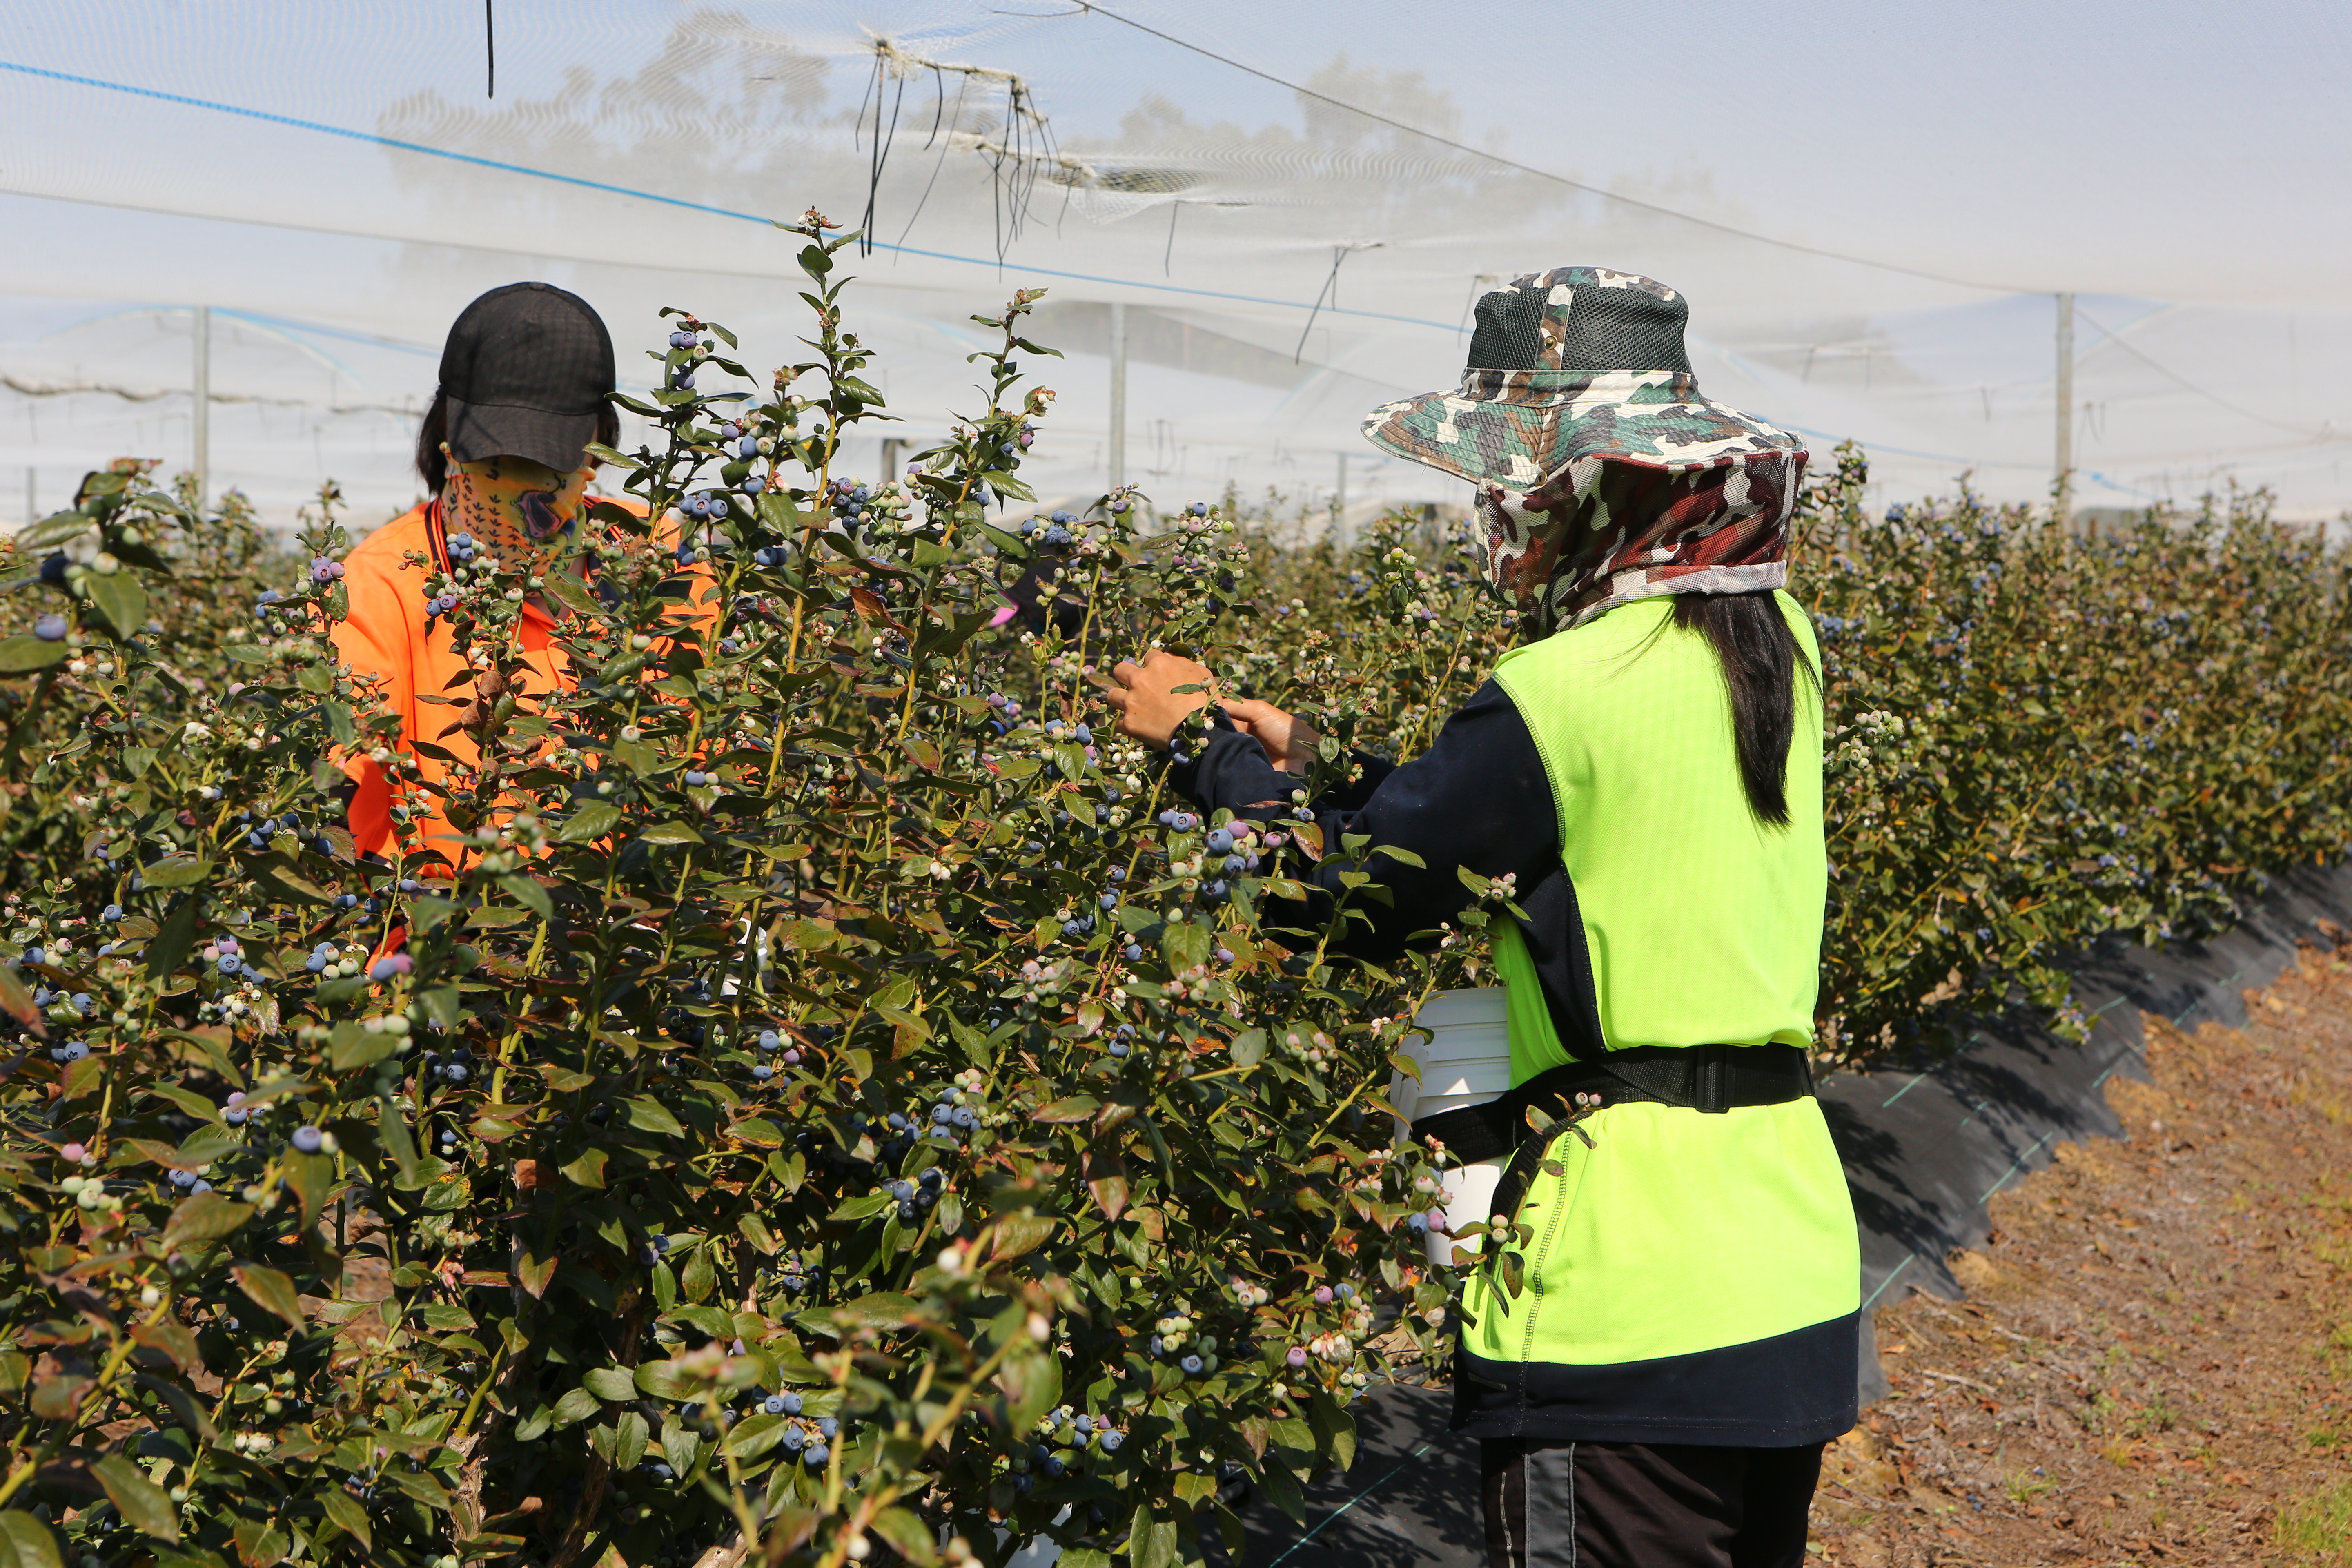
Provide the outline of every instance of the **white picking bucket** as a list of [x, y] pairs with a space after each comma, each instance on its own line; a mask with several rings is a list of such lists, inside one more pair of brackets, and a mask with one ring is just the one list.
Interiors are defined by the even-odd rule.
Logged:
[[[1505, 989], [1493, 987], [1444, 992], [1433, 996], [1416, 1015], [1415, 1024], [1431, 1034], [1410, 1036], [1402, 1048], [1422, 1069], [1420, 1083], [1399, 1071], [1392, 1079], [1389, 1099], [1407, 1121], [1498, 1098], [1510, 1089], [1510, 1059]], [[1448, 1168], [1444, 1173], [1446, 1223], [1454, 1237], [1430, 1234], [1427, 1252], [1433, 1264], [1450, 1267], [1456, 1244], [1475, 1253], [1489, 1216], [1491, 1200], [1508, 1161], [1506, 1157]]]

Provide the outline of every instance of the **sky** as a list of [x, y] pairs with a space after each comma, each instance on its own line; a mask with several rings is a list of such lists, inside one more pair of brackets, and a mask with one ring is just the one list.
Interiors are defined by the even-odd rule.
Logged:
[[[970, 313], [1036, 285], [1059, 307], [1120, 301], [1185, 337], [1182, 362], [1132, 367], [1129, 460], [1180, 501], [1230, 482], [1324, 505], [1347, 459], [1352, 504], [1449, 499], [1459, 482], [1380, 458], [1354, 432], [1372, 404], [1453, 381], [1474, 296], [1513, 274], [1575, 262], [1649, 273], [1687, 293], [1701, 389], [1804, 434], [1822, 465], [1838, 440], [1864, 441], [1889, 500], [1974, 486], [2001, 500], [2046, 500], [2055, 442], [2054, 294], [2076, 294], [2076, 497], [2089, 505], [2138, 506], [2231, 483], [2272, 486], [2288, 515], [2325, 519], [2352, 505], [2352, 404], [2341, 374], [2352, 353], [2352, 122], [2321, 89], [2348, 65], [2343, 7], [2275, 0], [2235, 6], [1831, 4], [1635, 7], [1120, 0], [1110, 14], [1058, 0], [881, 0], [723, 5], [497, 0], [497, 98], [487, 97], [482, 6], [471, 0], [346, 7], [129, 0], [105, 8], [19, 0], [0, 21], [0, 523], [24, 510], [10, 471], [62, 490], [80, 467], [129, 448], [186, 462], [190, 304], [215, 306], [214, 392], [214, 474], [283, 511], [331, 471], [363, 508], [405, 504], [403, 447], [448, 320], [480, 289], [530, 276], [579, 289], [633, 353], [667, 303], [725, 318], [772, 363], [800, 331], [788, 239], [763, 221], [815, 205], [846, 223], [865, 215], [874, 137], [859, 121], [881, 37], [908, 58], [1017, 73], [1034, 117], [1006, 138], [1003, 79], [918, 69], [883, 83], [897, 125], [875, 195], [876, 253], [851, 297], [914, 436], [969, 404]], [[1037, 472], [1060, 495], [1101, 488], [1108, 367], [1077, 314]], [[1034, 179], [1024, 204], [992, 170], [992, 145]], [[1461, 144], [1454, 146], [1300, 95], [1297, 85]]]

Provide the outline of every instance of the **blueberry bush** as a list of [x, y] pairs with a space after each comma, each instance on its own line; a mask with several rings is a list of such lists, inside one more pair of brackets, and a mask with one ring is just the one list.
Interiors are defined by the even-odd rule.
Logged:
[[2315, 527], [2277, 523], [2264, 492], [2231, 492], [2185, 512], [2153, 511], [2121, 529], [2078, 536], [2029, 509], [1991, 507], [1974, 497], [1863, 512], [1864, 459], [1850, 448], [1808, 498], [1799, 586], [1822, 636], [1830, 721], [1831, 904], [1822, 998], [1822, 1045], [1830, 1058], [1863, 1062], [1948, 1047], [1969, 1022], [2025, 1006], [2081, 1032], [2063, 965], [2094, 937], [2115, 931], [2153, 944], [2224, 929], [2276, 872], [2340, 858], [2352, 844], [2352, 555]]
[[[1225, 689], [1292, 707], [1323, 736], [1301, 807], [1372, 753], [1416, 752], [1513, 637], [1457, 538], [1402, 514], [1353, 542], [1276, 537], [1228, 500], [1161, 509], [1131, 489], [1038, 516], [1019, 469], [1050, 410], [1024, 293], [987, 318], [981, 407], [901, 474], [849, 476], [836, 461], [853, 426], [887, 417], [844, 310], [840, 237], [812, 214], [798, 228], [814, 322], [799, 361], [757, 376], [725, 328], [674, 310], [636, 402], [659, 438], [601, 454], [606, 482], [646, 507], [597, 506], [573, 559], [537, 573], [461, 540], [421, 587], [471, 674], [440, 698], [449, 732], [408, 740], [333, 647], [348, 540], [329, 489], [289, 553], [245, 515], [122, 464], [8, 546], [19, 633], [0, 638], [0, 1563], [210, 1564], [995, 1563], [1042, 1537], [1074, 1568], [1194, 1563], [1245, 1491], [1296, 1511], [1307, 1479], [1353, 1457], [1352, 1402], [1403, 1365], [1442, 1363], [1454, 1282], [1424, 1259], [1438, 1173], [1382, 1100], [1412, 1012], [1433, 989], [1486, 983], [1477, 932], [1509, 891], [1492, 887], [1412, 957], [1378, 968], [1335, 952], [1364, 875], [1308, 930], [1269, 920], [1307, 853], [1360, 868], [1382, 850], [1308, 821], [1203, 821], [1093, 700], [1110, 663], [1156, 645], [1202, 657]], [[1834, 900], [1822, 1007], [1825, 1052], [1861, 1060], [1972, 1009], [2064, 1005], [2051, 961], [2091, 932], [2221, 922], [2262, 874], [2345, 842], [2346, 565], [2245, 499], [2090, 542], [1969, 500], [1867, 519], [1853, 456], [1809, 498], [1800, 583], [1822, 626], [1832, 731]], [[388, 774], [403, 853], [361, 856], [345, 826], [349, 766]], [[520, 607], [534, 594], [558, 611], [569, 689], [526, 695]], [[468, 837], [457, 863], [415, 847], [436, 819]]]
[[[1421, 996], [1461, 977], [1459, 943], [1388, 973], [1340, 964], [1318, 931], [1267, 931], [1256, 913], [1315, 831], [1202, 821], [1090, 705], [1109, 650], [1198, 646], [1254, 613], [1252, 546], [1206, 504], [1160, 516], [1134, 495], [1019, 521], [1020, 458], [1053, 399], [1024, 373], [1051, 353], [1020, 337], [1031, 294], [988, 319], [987, 405], [901, 476], [838, 474], [844, 435], [880, 413], [834, 270], [841, 237], [805, 223], [813, 357], [755, 378], [723, 327], [675, 313], [642, 404], [661, 438], [603, 459], [658, 521], [600, 504], [577, 563], [532, 575], [460, 538], [422, 586], [472, 678], [439, 699], [457, 732], [408, 745], [332, 646], [346, 540], [328, 495], [288, 560], [250, 529], [122, 471], [16, 542], [37, 624], [0, 647], [10, 680], [5, 1003], [22, 1027], [6, 1078], [0, 1221], [12, 1234], [0, 1326], [0, 1529], [19, 1561], [201, 1563], [993, 1562], [1042, 1533], [1076, 1566], [1193, 1561], [1244, 1484], [1292, 1509], [1308, 1475], [1352, 1454], [1351, 1401], [1444, 1331], [1448, 1290], [1419, 1245], [1436, 1181], [1382, 1107], [1389, 1058]], [[404, 837], [437, 816], [470, 837], [461, 859], [358, 858], [343, 824], [346, 762], [384, 769]], [[541, 701], [521, 697], [520, 608], [532, 593], [557, 605], [575, 685]], [[1389, 651], [1412, 668], [1425, 615], [1402, 556], [1377, 573]]]

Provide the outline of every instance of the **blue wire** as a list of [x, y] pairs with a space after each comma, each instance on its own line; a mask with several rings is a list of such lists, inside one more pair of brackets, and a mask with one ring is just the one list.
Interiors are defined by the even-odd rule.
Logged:
[[[732, 219], [773, 226], [774, 220], [761, 216], [624, 186], [279, 114], [0, 59], [0, 70], [222, 113], [303, 131]], [[1042, 276], [1305, 310], [1310, 307], [1302, 302], [1024, 265], [1021, 271]], [[917, 248], [876, 240], [874, 248], [914, 257], [1002, 269], [997, 260]], [[1429, 327], [1450, 333], [1456, 331], [1452, 324], [1400, 315], [1327, 306], [1336, 314]]]

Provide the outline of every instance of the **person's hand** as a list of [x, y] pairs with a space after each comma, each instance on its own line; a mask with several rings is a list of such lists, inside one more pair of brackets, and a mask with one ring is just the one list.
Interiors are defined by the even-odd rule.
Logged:
[[1306, 722], [1265, 701], [1252, 700], [1225, 700], [1221, 707], [1238, 731], [1257, 741], [1275, 767], [1295, 774], [1305, 774], [1315, 757], [1320, 736]]
[[[1120, 662], [1110, 671], [1116, 685], [1104, 690], [1103, 700], [1119, 714], [1118, 728], [1123, 734], [1158, 749], [1168, 750], [1177, 724], [1211, 700], [1212, 671], [1202, 664], [1160, 650], [1152, 650], [1140, 663]], [[1201, 689], [1179, 693], [1173, 688], [1194, 685]]]

